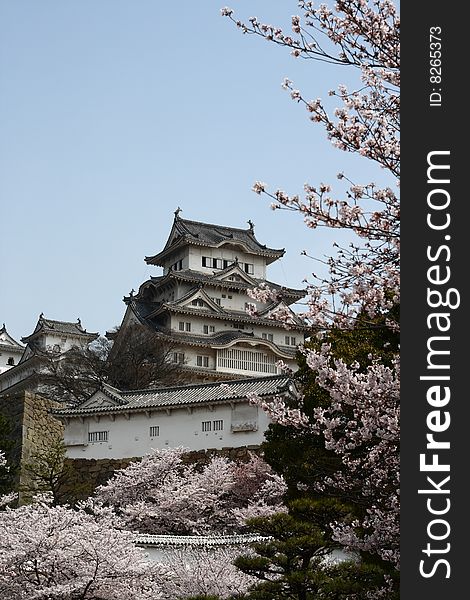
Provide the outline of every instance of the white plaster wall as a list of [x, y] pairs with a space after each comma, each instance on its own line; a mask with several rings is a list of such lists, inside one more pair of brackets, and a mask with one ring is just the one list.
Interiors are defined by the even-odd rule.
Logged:
[[[188, 346], [181, 349], [185, 355], [185, 366], [196, 367], [199, 369], [216, 370], [216, 351], [210, 348]], [[197, 355], [202, 356], [209, 356], [209, 367], [204, 367], [197, 364]]]
[[[17, 349], [12, 347], [11, 349], [7, 347], [2, 347], [0, 350], [0, 374], [10, 369], [14, 366], [18, 364], [21, 357], [24, 351], [23, 349]], [[9, 365], [8, 360], [13, 357], [14, 365]]]
[[[70, 440], [77, 444], [77, 418], [65, 425], [65, 437], [67, 448], [67, 455], [71, 458], [99, 459], [104, 458], [123, 458], [135, 456], [142, 456], [154, 448], [183, 446], [191, 450], [200, 450], [212, 448], [235, 447], [250, 445], [259, 445], [264, 439], [264, 434], [269, 422], [267, 414], [261, 409], [257, 410], [258, 431], [247, 431], [231, 432], [232, 412], [230, 405], [215, 405], [213, 412], [207, 407], [194, 408], [191, 412], [185, 408], [173, 409], [168, 415], [165, 411], [152, 412], [150, 417], [143, 413], [132, 413], [128, 419], [123, 415], [117, 415], [114, 421], [108, 416], [100, 417], [99, 422], [92, 417], [85, 417], [83, 432], [83, 445], [68, 445]], [[222, 431], [202, 432], [202, 421], [212, 421], [222, 419], [225, 423]], [[88, 432], [108, 431], [108, 442], [88, 443]], [[149, 436], [150, 426], [160, 426], [160, 436], [152, 438]], [[240, 411], [240, 404], [251, 406], [247, 403], [237, 403], [234, 409]]]
[[54, 350], [55, 346], [59, 346], [61, 352], [65, 352], [75, 346], [84, 347], [88, 342], [83, 338], [79, 336], [75, 336], [68, 334], [51, 334], [49, 333], [42, 337], [42, 342], [43, 348], [45, 342], [45, 347], [50, 350]]
[[304, 333], [301, 331], [293, 329], [288, 330], [281, 326], [277, 327], [257, 325], [252, 329], [257, 337], [262, 337], [263, 332], [264, 333], [273, 335], [273, 342], [280, 346], [285, 346], [285, 337], [289, 335], [289, 338], [294, 337], [296, 340], [296, 345], [298, 345], [304, 341]]
[[266, 279], [266, 267], [265, 258], [243, 252], [242, 248], [230, 248], [225, 246], [217, 248], [202, 247], [189, 246], [188, 260], [189, 268], [193, 270], [208, 274], [213, 274], [214, 270], [212, 267], [202, 267], [202, 256], [234, 261], [238, 257], [239, 263], [249, 263], [254, 265], [254, 272], [252, 276], [261, 279]]

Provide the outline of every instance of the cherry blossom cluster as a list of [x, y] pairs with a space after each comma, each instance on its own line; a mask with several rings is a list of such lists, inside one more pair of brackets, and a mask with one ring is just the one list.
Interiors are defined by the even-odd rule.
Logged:
[[316, 382], [328, 392], [331, 400], [327, 407], [317, 407], [312, 418], [304, 414], [301, 400], [296, 408], [288, 407], [282, 397], [268, 402], [254, 395], [249, 399], [262, 407], [270, 416], [273, 421], [283, 425], [311, 431], [312, 435], [322, 435], [327, 449], [333, 451], [341, 458], [342, 468], [335, 473], [315, 483], [313, 491], [331, 494], [336, 492], [346, 496], [350, 493], [360, 493], [366, 508], [364, 517], [348, 524], [338, 523], [333, 525], [336, 540], [351, 551], [366, 551], [374, 553], [398, 566], [399, 560], [399, 364], [397, 359], [391, 366], [386, 366], [375, 360], [365, 371], [361, 371], [358, 364], [347, 365], [340, 359], [332, 359], [329, 346], [325, 343], [319, 351], [304, 350], [308, 366], [317, 374]]
[[171, 577], [167, 568], [147, 560], [144, 552], [134, 545], [135, 534], [120, 529], [120, 522], [111, 510], [96, 507], [92, 514], [88, 505], [75, 510], [64, 506], [52, 506], [43, 499], [36, 503], [0, 512], [0, 596], [5, 600], [19, 600], [28, 599], [93, 600], [97, 598], [104, 600], [139, 600], [162, 599], [162, 584]]
[[236, 568], [233, 563], [240, 553], [240, 549], [234, 548], [219, 548], [197, 549], [188, 547], [183, 550], [176, 549], [169, 553], [163, 558], [163, 562], [167, 567], [172, 576], [165, 586], [165, 597], [172, 600], [193, 597], [197, 595], [217, 596], [217, 598], [232, 598], [236, 595], [246, 592], [257, 580], [253, 577], [245, 574]]
[[239, 464], [224, 457], [214, 457], [201, 468], [186, 460], [187, 449], [179, 447], [154, 451], [143, 458], [141, 462], [133, 463], [125, 469], [118, 471], [108, 483], [97, 490], [97, 500], [115, 508], [129, 528], [142, 533], [163, 534], [186, 534], [229, 533], [243, 530], [246, 519], [256, 515], [273, 513], [283, 509], [282, 498], [286, 490], [284, 481], [270, 469], [266, 462], [254, 454], [248, 462]]

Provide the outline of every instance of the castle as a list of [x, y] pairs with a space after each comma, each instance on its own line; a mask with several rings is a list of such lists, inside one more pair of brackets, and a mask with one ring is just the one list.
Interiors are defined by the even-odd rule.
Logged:
[[[150, 278], [124, 298], [126, 309], [120, 328], [114, 338], [113, 352], [117, 352], [132, 328], [138, 325], [151, 332], [164, 343], [172, 343], [171, 360], [178, 364], [191, 383], [156, 389], [123, 391], [104, 384], [89, 398], [77, 406], [54, 407], [52, 414], [63, 423], [68, 456], [77, 459], [119, 459], [145, 455], [150, 449], [182, 445], [192, 450], [258, 446], [269, 423], [268, 415], [248, 398], [255, 394], [267, 402], [278, 396], [295, 397], [299, 392], [280, 364], [296, 370], [295, 354], [308, 328], [291, 307], [305, 293], [267, 280], [267, 267], [284, 255], [285, 250], [269, 248], [257, 240], [251, 220], [246, 229], [210, 224], [183, 219], [178, 208], [168, 238], [161, 252], [145, 258], [147, 264], [162, 267], [162, 273]], [[0, 393], [4, 397], [37, 384], [40, 379], [44, 349], [55, 352], [59, 358], [73, 345], [83, 346], [96, 339], [98, 334], [87, 332], [80, 323], [69, 323], [47, 319], [41, 314], [35, 330], [21, 341], [27, 344], [17, 365], [0, 375]], [[248, 291], [255, 288], [270, 291], [253, 299]], [[275, 317], [280, 312], [289, 322], [288, 328]]]
[[[289, 306], [305, 295], [304, 291], [281, 286], [266, 279], [266, 267], [284, 255], [285, 249], [272, 249], [260, 243], [255, 236], [253, 224], [249, 220], [249, 228], [245, 229], [203, 223], [182, 218], [178, 209], [167, 241], [163, 249], [153, 256], [144, 258], [147, 264], [163, 267], [163, 273], [142, 283], [137, 294], [132, 293], [124, 299], [127, 309], [115, 343], [119, 346], [119, 337], [125, 337], [127, 328], [132, 324], [141, 323], [164, 339], [176, 345], [173, 359], [198, 382], [223, 381], [233, 378], [269, 376], [282, 373], [277, 362], [282, 361], [292, 369], [296, 369], [295, 354], [308, 328]], [[267, 286], [273, 293], [264, 302], [251, 299], [247, 290]], [[280, 312], [289, 317], [289, 330], [272, 316]]]

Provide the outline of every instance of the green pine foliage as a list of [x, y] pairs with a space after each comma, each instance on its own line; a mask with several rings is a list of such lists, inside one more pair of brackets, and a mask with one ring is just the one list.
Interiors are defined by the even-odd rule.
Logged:
[[[264, 536], [268, 539], [252, 545], [253, 553], [241, 556], [234, 562], [240, 570], [259, 579], [259, 583], [242, 598], [249, 600], [364, 600], [383, 587], [383, 572], [379, 567], [361, 562], [358, 556], [352, 556], [347, 560], [333, 561], [330, 556], [332, 551], [338, 548], [329, 535], [329, 524], [332, 518], [344, 518], [347, 513], [345, 506], [332, 499], [320, 502], [304, 499], [290, 502], [289, 513], [282, 513], [266, 518], [257, 518], [249, 521], [250, 530]], [[393, 594], [387, 597], [392, 600]]]

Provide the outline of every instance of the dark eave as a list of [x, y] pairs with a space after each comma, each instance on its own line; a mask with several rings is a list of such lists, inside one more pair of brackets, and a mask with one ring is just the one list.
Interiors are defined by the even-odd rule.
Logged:
[[[224, 321], [239, 322], [254, 325], [260, 325], [274, 327], [278, 328], [284, 326], [278, 320], [274, 319], [259, 317], [253, 317], [245, 312], [231, 311], [222, 310], [221, 312], [210, 312], [187, 306], [181, 306], [171, 303], [163, 303], [153, 312], [149, 314], [148, 318], [153, 318], [158, 316], [167, 312], [178, 314], [182, 314], [210, 319], [215, 319]], [[301, 331], [309, 331], [312, 329], [308, 325], [301, 323], [297, 316], [298, 322], [288, 325]], [[268, 310], [276, 307], [275, 305]]]

